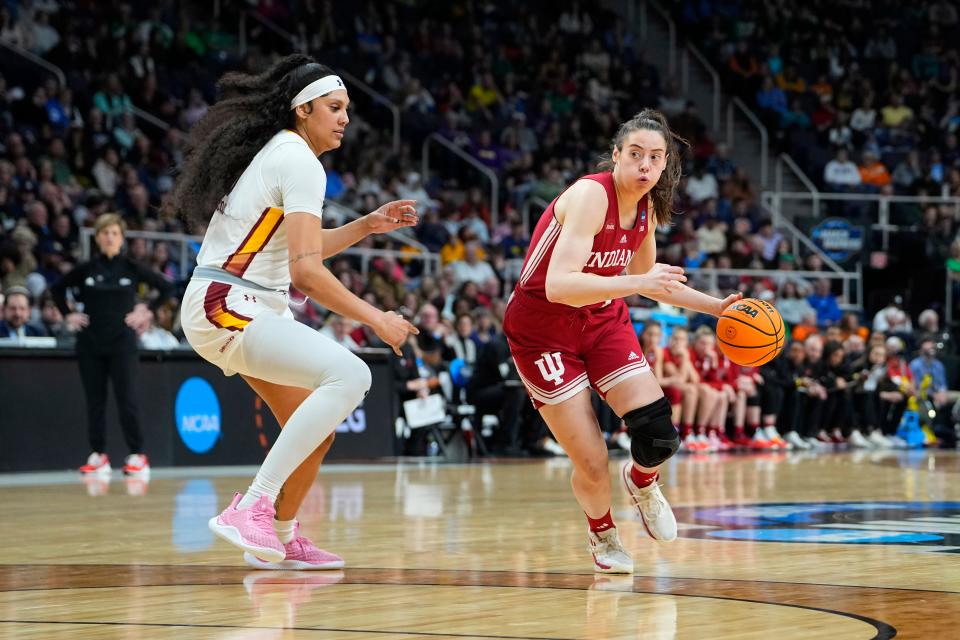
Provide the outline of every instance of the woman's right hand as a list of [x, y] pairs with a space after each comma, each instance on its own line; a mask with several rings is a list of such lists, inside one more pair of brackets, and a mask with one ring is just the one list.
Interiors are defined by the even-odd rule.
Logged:
[[679, 289], [679, 285], [683, 283], [687, 280], [682, 267], [660, 263], [658, 263], [646, 273], [638, 277], [641, 283], [636, 293], [645, 294], [651, 294], [656, 295], [673, 293]]
[[72, 332], [76, 332], [80, 329], [85, 328], [89, 325], [89, 317], [87, 314], [80, 312], [73, 312], [67, 314], [64, 319], [65, 324], [68, 330]]
[[374, 331], [380, 339], [390, 346], [398, 356], [401, 356], [401, 347], [407, 339], [410, 334], [419, 335], [419, 330], [413, 325], [398, 314], [392, 311], [381, 312], [380, 318], [372, 326]]

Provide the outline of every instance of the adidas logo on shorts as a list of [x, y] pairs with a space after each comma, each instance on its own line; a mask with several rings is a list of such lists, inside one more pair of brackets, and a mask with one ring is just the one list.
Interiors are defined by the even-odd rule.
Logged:
[[632, 361], [640, 359], [640, 355], [639, 357], [635, 352], [631, 352], [628, 357], [628, 361]]

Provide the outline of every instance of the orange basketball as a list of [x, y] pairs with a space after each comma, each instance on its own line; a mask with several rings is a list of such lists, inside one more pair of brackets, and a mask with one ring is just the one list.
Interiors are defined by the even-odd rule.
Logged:
[[785, 345], [785, 330], [782, 318], [773, 305], [755, 298], [747, 298], [733, 303], [724, 310], [717, 323], [717, 338], [721, 351], [734, 363], [745, 366], [759, 366], [768, 362], [778, 355]]

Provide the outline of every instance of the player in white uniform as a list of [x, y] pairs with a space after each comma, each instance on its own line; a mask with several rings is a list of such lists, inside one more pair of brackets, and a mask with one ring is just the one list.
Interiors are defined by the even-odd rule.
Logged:
[[226, 98], [215, 104], [191, 131], [186, 162], [170, 199], [178, 213], [207, 226], [197, 267], [185, 293], [182, 310], [183, 331], [196, 352], [229, 375], [239, 373], [268, 404], [283, 428], [245, 495], [237, 494], [228, 508], [209, 522], [214, 533], [245, 550], [246, 563], [259, 568], [310, 569], [342, 567], [342, 558], [319, 549], [300, 534], [295, 515], [333, 438], [334, 429], [362, 401], [371, 383], [369, 368], [358, 357], [323, 335], [295, 321], [288, 307], [288, 288], [292, 285], [332, 311], [371, 326], [378, 336], [399, 354], [399, 347], [416, 328], [395, 313], [381, 311], [350, 293], [322, 262], [372, 233], [394, 230], [418, 222], [413, 201], [394, 201], [363, 218], [336, 229], [321, 228], [326, 176], [316, 156], [339, 147], [348, 121], [349, 98], [342, 81], [328, 68], [301, 54], [284, 58], [261, 75], [229, 74], [220, 81]]

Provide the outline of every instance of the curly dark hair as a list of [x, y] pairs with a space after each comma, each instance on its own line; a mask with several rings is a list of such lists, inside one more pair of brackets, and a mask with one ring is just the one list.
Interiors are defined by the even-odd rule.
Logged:
[[191, 129], [185, 147], [185, 160], [171, 193], [168, 206], [191, 227], [206, 225], [219, 203], [229, 192], [256, 154], [278, 132], [286, 128], [294, 129], [297, 115], [290, 107], [291, 100], [308, 84], [319, 78], [334, 73], [329, 67], [317, 63], [309, 55], [295, 54], [281, 59], [260, 74], [229, 72], [220, 79], [218, 87], [222, 96]]
[[[667, 164], [657, 183], [650, 192], [657, 224], [670, 223], [674, 212], [673, 207], [674, 196], [682, 174], [682, 165], [681, 146], [689, 148], [689, 143], [683, 138], [675, 134], [670, 128], [666, 118], [662, 113], [654, 109], [644, 109], [620, 126], [613, 140], [611, 149], [616, 148], [622, 152], [622, 145], [628, 135], [636, 130], [650, 130], [659, 132], [664, 138], [667, 145]], [[610, 155], [606, 155], [598, 165], [599, 170], [613, 170], [614, 164]]]

